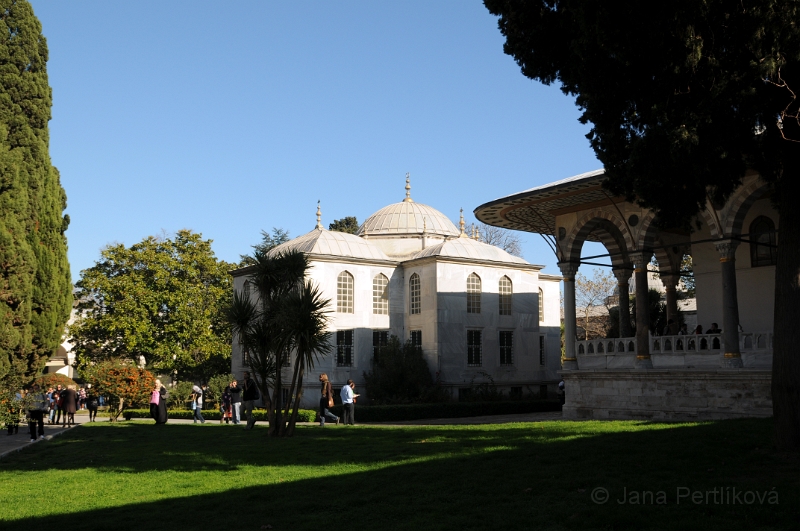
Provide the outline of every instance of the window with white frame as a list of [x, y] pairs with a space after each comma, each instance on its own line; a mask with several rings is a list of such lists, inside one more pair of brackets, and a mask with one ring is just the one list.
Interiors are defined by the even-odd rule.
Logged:
[[337, 350], [337, 366], [353, 366], [353, 330], [340, 330], [336, 332]]
[[467, 279], [467, 313], [481, 313], [481, 279], [477, 274], [471, 273]]
[[513, 331], [499, 331], [499, 340], [500, 362], [501, 365], [513, 365]]
[[354, 313], [354, 280], [352, 275], [346, 271], [342, 271], [337, 278], [337, 313]]
[[543, 291], [540, 287], [539, 290], [539, 302], [538, 300], [539, 306], [539, 322], [542, 323], [544, 322], [544, 295]]
[[409, 284], [409, 301], [410, 303], [409, 314], [421, 314], [421, 286], [419, 274], [415, 273], [410, 277]]
[[511, 280], [506, 276], [502, 276], [499, 282], [499, 315], [512, 315], [512, 298], [513, 288]]
[[373, 278], [373, 314], [388, 315], [389, 304], [388, 295], [388, 279], [384, 274], [379, 274]]
[[467, 361], [468, 366], [482, 366], [482, 330], [467, 330]]

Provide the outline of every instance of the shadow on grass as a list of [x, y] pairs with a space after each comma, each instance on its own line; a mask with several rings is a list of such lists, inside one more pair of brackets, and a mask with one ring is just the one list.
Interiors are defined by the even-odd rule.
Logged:
[[[336, 474], [291, 481], [272, 479], [272, 483], [246, 488], [225, 484], [214, 494], [172, 497], [158, 501], [5, 522], [10, 525], [70, 529], [257, 529], [269, 524], [275, 529], [313, 529], [344, 526], [356, 529], [525, 529], [792, 529], [798, 520], [798, 456], [778, 454], [770, 449], [771, 419], [715, 422], [697, 425], [649, 425], [645, 423], [551, 422], [521, 425], [390, 428], [305, 428], [292, 439], [267, 439], [265, 429], [251, 432], [225, 427], [127, 425], [83, 427], [46, 448], [36, 448], [0, 465], [0, 472], [96, 469], [135, 481], [140, 473], [198, 471], [253, 474], [253, 467], [317, 467]], [[724, 488], [766, 493], [775, 487], [779, 504], [724, 503]], [[678, 498], [679, 488], [703, 492], [722, 489], [716, 500], [706, 497], [702, 504]], [[598, 486], [607, 489], [611, 498], [604, 504], [593, 503], [591, 495]], [[653, 492], [651, 503], [632, 503], [632, 493]], [[665, 504], [654, 503], [659, 490], [665, 492]]]

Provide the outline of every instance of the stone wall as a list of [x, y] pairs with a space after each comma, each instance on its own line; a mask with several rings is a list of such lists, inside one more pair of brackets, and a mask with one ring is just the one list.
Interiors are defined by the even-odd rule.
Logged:
[[771, 370], [744, 369], [694, 370], [688, 369], [654, 370], [590, 370], [562, 371], [566, 390], [566, 403], [563, 409], [564, 419], [637, 419], [667, 421], [707, 420], [748, 417], [767, 417], [772, 415], [771, 384]]

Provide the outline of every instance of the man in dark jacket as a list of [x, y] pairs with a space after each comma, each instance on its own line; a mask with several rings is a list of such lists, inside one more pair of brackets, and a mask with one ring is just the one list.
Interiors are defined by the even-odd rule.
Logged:
[[230, 383], [230, 389], [229, 391], [231, 396], [232, 412], [233, 424], [239, 424], [241, 418], [240, 414], [240, 410], [242, 399], [241, 394], [241, 390], [238, 386], [238, 382], [235, 380]]
[[259, 395], [255, 381], [250, 378], [250, 373], [246, 371], [244, 372], [243, 393], [243, 398], [246, 416], [247, 416], [247, 425], [245, 429], [248, 430], [252, 429], [255, 423], [255, 418], [253, 414], [254, 401], [259, 399]]

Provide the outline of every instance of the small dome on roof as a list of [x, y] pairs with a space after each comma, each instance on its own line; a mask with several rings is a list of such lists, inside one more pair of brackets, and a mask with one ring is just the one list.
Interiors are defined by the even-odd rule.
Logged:
[[441, 212], [427, 205], [409, 201], [405, 201], [386, 206], [367, 218], [357, 232], [359, 236], [422, 234], [425, 227], [427, 234], [447, 236], [457, 236], [461, 234], [451, 220]]
[[390, 260], [380, 248], [361, 238], [352, 234], [316, 228], [308, 233], [277, 246], [269, 251], [270, 255], [287, 251], [294, 250], [309, 254], [327, 255], [341, 257], [349, 257], [365, 259]]
[[415, 255], [414, 258], [419, 258], [437, 256], [492, 261], [504, 263], [525, 264], [529, 264], [524, 259], [514, 256], [499, 248], [491, 245], [468, 238], [458, 238], [448, 240], [442, 243], [424, 249]]

